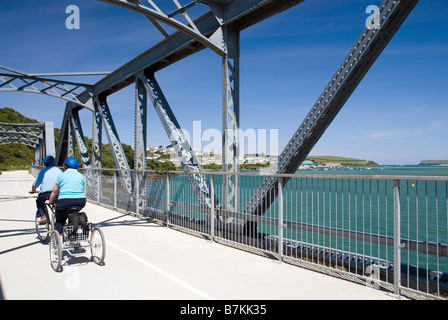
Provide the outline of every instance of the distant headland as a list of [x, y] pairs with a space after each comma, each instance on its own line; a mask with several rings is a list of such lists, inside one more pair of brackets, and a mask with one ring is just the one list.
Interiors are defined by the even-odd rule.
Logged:
[[332, 156], [308, 156], [302, 166], [307, 166], [307, 165], [311, 166], [320, 167], [378, 167], [379, 165], [373, 161], [342, 157]]
[[448, 160], [422, 160], [419, 165], [426, 166], [448, 166]]

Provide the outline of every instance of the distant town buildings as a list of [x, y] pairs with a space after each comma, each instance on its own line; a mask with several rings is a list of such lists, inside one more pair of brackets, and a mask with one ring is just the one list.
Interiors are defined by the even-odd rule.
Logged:
[[[164, 148], [160, 146], [158, 147], [155, 146], [147, 149], [147, 159], [157, 160], [163, 162], [167, 161], [171, 161], [176, 167], [180, 167], [181, 165], [180, 161], [173, 147]], [[239, 157], [240, 163], [243, 164], [254, 164], [270, 166], [276, 162], [278, 156], [273, 156], [262, 154], [244, 154]], [[222, 163], [222, 158], [221, 154], [217, 154], [213, 152], [194, 151], [196, 158], [200, 165], [209, 165], [218, 164], [218, 165]]]
[[[176, 167], [181, 168], [181, 163], [173, 147], [155, 146], [147, 149], [147, 160], [156, 160], [162, 162], [171, 161]], [[244, 154], [239, 156], [239, 161], [241, 165], [254, 165], [258, 168], [266, 170], [266, 168], [272, 167], [277, 162], [278, 156], [273, 156], [262, 154]], [[222, 155], [214, 152], [194, 151], [197, 160], [201, 166], [214, 165], [222, 165]], [[338, 162], [331, 162], [331, 160], [314, 162], [310, 160], [304, 160], [298, 169], [301, 170], [307, 170], [319, 168], [339, 168], [344, 166], [344, 163]]]

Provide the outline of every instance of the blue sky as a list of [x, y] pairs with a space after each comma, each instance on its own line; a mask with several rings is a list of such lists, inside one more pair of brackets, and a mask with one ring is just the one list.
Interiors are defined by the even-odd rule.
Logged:
[[[383, 164], [417, 164], [424, 159], [448, 159], [448, 103], [446, 98], [448, 74], [448, 0], [421, 0], [312, 151], [310, 155], [331, 155], [368, 159]], [[280, 152], [298, 127], [365, 27], [367, 5], [380, 5], [378, 0], [309, 0], [241, 32], [241, 67], [240, 120], [242, 130], [278, 129], [278, 148]], [[0, 0], [0, 65], [30, 73], [113, 71], [164, 38], [143, 15], [95, 0], [72, 0], [24, 1]], [[209, 50], [204, 50], [157, 73], [156, 77], [181, 125], [189, 132], [193, 132], [193, 121], [201, 121], [202, 130], [212, 129], [221, 130], [221, 57]], [[27, 116], [42, 121], [54, 121], [56, 128], [61, 126], [65, 101], [36, 94], [12, 93], [0, 93], [0, 107], [12, 107]], [[133, 131], [134, 87], [130, 86], [107, 98], [122, 142], [133, 145]], [[148, 146], [168, 145], [169, 141], [153, 108], [149, 104], [148, 127]], [[69, 30], [65, 27], [66, 7], [73, 4], [80, 8], [80, 30]], [[91, 113], [86, 110], [81, 113], [85, 135], [91, 138]], [[67, 80], [95, 83], [100, 76], [72, 78]], [[172, 1], [158, 0], [158, 6], [173, 5]]]

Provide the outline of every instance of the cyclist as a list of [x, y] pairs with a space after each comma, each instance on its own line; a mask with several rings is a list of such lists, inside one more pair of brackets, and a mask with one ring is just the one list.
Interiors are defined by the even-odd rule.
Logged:
[[57, 177], [54, 188], [49, 198], [45, 203], [50, 205], [58, 195], [56, 207], [56, 219], [55, 228], [62, 237], [63, 228], [68, 217], [67, 209], [71, 207], [78, 207], [82, 208], [86, 205], [85, 179], [83, 175], [77, 170], [79, 165], [77, 159], [69, 156], [64, 162], [64, 172]]
[[46, 167], [45, 169], [41, 170], [31, 188], [30, 194], [37, 193], [37, 189], [40, 185], [40, 192], [36, 200], [36, 204], [37, 210], [36, 215], [40, 220], [39, 224], [43, 225], [47, 223], [48, 214], [46, 204], [45, 206], [45, 201], [49, 199], [57, 178], [62, 172], [62, 170], [55, 166], [55, 159], [52, 155], [48, 155], [44, 158], [43, 162]]

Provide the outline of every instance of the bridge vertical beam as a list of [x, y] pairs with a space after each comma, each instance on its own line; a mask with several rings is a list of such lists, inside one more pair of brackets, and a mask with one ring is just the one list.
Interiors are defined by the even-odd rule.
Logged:
[[44, 129], [45, 149], [45, 154], [55, 156], [55, 145], [54, 130], [54, 126], [53, 122], [46, 121], [44, 125]]
[[135, 158], [134, 156], [135, 182], [134, 187], [137, 192], [136, 199], [136, 205], [137, 215], [141, 207], [144, 210], [146, 206], [146, 202], [140, 194], [146, 195], [145, 173], [146, 167], [147, 130], [147, 96], [145, 87], [143, 82], [140, 78], [136, 77], [135, 86], [135, 104], [134, 147]]
[[101, 162], [102, 152], [102, 122], [101, 115], [96, 104], [95, 104], [93, 113], [92, 126], [92, 154], [93, 168], [101, 168], [102, 166]]
[[[100, 169], [102, 166], [101, 160], [102, 154], [102, 121], [100, 113], [97, 105], [94, 105], [92, 115], [92, 169]], [[101, 170], [92, 170], [92, 190], [88, 190], [93, 194], [92, 198], [97, 200], [99, 203], [99, 198], [101, 191]]]
[[[224, 173], [239, 173], [239, 82], [239, 65], [240, 43], [240, 36], [239, 32], [233, 24], [228, 26], [223, 27], [223, 40], [227, 49], [226, 54], [222, 60], [222, 102], [223, 106], [222, 111], [222, 169]], [[238, 175], [227, 175], [223, 177], [222, 197], [224, 209], [233, 212], [238, 211]]]
[[36, 166], [42, 166], [43, 164], [43, 157], [44, 159], [42, 148], [42, 144], [38, 144], [35, 146], [34, 153], [34, 158], [33, 165]]
[[45, 135], [44, 131], [45, 127], [43, 127], [34, 145], [34, 158], [33, 165], [38, 166], [43, 166], [43, 159], [45, 156]]
[[[71, 120], [71, 111], [69, 111], [69, 112], [67, 120], [68, 133], [67, 131], [68, 137], [68, 144], [67, 157], [75, 157], [75, 146], [76, 148], [75, 141], [75, 136], [74, 131], [73, 124]], [[65, 159], [61, 160], [64, 161]]]
[[135, 117], [134, 134], [135, 160], [134, 169], [139, 170], [146, 170], [146, 158], [147, 136], [147, 96], [143, 81], [136, 77], [135, 86]]

